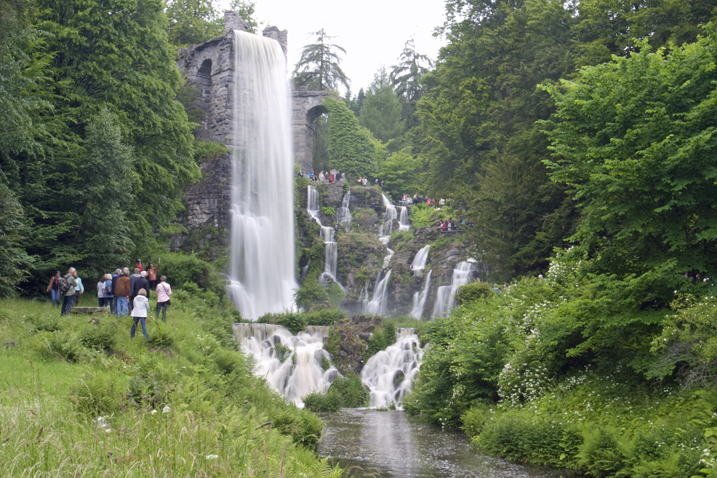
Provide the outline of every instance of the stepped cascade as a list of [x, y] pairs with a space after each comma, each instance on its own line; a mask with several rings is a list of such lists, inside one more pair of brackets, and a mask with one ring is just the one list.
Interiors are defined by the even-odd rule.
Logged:
[[320, 226], [321, 224], [319, 217], [320, 206], [318, 189], [312, 185], [307, 186], [307, 212]]
[[400, 206], [399, 209], [400, 213], [399, 214], [399, 231], [410, 231], [410, 220], [409, 215], [408, 208], [404, 206]]
[[336, 212], [336, 220], [338, 224], [344, 227], [347, 232], [350, 231], [351, 225], [351, 215], [349, 207], [350, 201], [350, 190], [343, 196], [341, 208], [340, 206]]
[[[327, 285], [333, 282], [338, 283], [337, 276], [338, 250], [335, 235], [335, 230], [333, 227], [323, 226], [319, 214], [320, 209], [319, 194], [316, 186], [309, 185], [307, 192], [307, 212], [321, 227], [320, 236], [325, 245], [325, 257], [324, 270], [320, 277], [321, 284]], [[348, 202], [345, 195], [344, 202], [347, 204], [346, 208], [348, 211]], [[350, 213], [348, 213], [349, 220], [350, 225]]]
[[388, 296], [388, 285], [391, 275], [391, 270], [389, 269], [385, 276], [382, 278], [383, 271], [380, 271], [374, 287], [373, 297], [369, 302], [368, 297], [368, 283], [366, 286], [364, 293], [364, 315], [376, 315], [385, 316]]
[[426, 265], [428, 259], [428, 255], [430, 247], [430, 243], [419, 250], [413, 260], [411, 266], [415, 277], [421, 276], [422, 272]]
[[376, 408], [386, 408], [394, 405], [399, 409], [404, 396], [410, 392], [412, 383], [418, 372], [423, 352], [418, 338], [411, 329], [402, 329], [396, 333], [401, 335], [395, 343], [384, 350], [377, 353], [369, 359], [363, 368], [360, 375], [363, 382], [370, 390], [370, 406]]
[[279, 312], [294, 308], [293, 292], [298, 288], [294, 275], [293, 168], [290, 92], [287, 77], [285, 56], [278, 41], [235, 30], [234, 35], [235, 64], [243, 67], [234, 69], [232, 176], [231, 196], [232, 208], [230, 282], [227, 288], [230, 297], [243, 317], [254, 320], [268, 312]]
[[391, 235], [393, 231], [393, 223], [398, 217], [396, 208], [385, 195], [382, 194], [383, 203], [386, 208], [384, 216], [384, 223], [380, 226], [379, 231], [379, 238], [381, 242], [385, 245], [389, 242]]
[[323, 339], [328, 336], [328, 327], [312, 326], [294, 336], [282, 326], [270, 324], [256, 324], [238, 323], [233, 325], [235, 338], [244, 352], [255, 360], [256, 364], [255, 374], [264, 377], [269, 385], [298, 406], [303, 406], [301, 398], [312, 392], [326, 392], [333, 381], [339, 374], [338, 370], [330, 364], [328, 352], [323, 350]]
[[426, 279], [424, 287], [420, 292], [415, 292], [413, 298], [413, 304], [412, 309], [410, 315], [415, 318], [420, 320], [423, 316], [423, 312], [430, 288], [431, 274], [432, 271], [429, 270]]
[[452, 282], [450, 286], [440, 286], [438, 289], [432, 317], [446, 317], [449, 312], [455, 305], [455, 295], [459, 287], [468, 284], [474, 276], [475, 270], [475, 261], [461, 261], [456, 267], [453, 272], [452, 278]]

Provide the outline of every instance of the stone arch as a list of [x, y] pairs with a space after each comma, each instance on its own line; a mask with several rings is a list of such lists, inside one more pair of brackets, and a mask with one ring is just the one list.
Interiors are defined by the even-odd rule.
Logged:
[[297, 87], [293, 93], [293, 130], [294, 152], [295, 160], [300, 164], [304, 171], [309, 171], [312, 167], [313, 143], [314, 131], [313, 124], [320, 115], [329, 113], [323, 104], [323, 98], [334, 95], [327, 91], [308, 91], [303, 87]]

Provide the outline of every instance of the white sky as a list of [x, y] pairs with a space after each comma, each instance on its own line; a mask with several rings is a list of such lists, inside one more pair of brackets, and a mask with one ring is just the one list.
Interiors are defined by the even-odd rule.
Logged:
[[[303, 46], [313, 41], [309, 34], [324, 27], [328, 35], [337, 37], [332, 41], [346, 50], [341, 66], [350, 80], [352, 94], [356, 95], [361, 87], [365, 88], [372, 82], [374, 73], [382, 66], [389, 68], [396, 63], [406, 41], [413, 35], [417, 51], [435, 61], [439, 48], [445, 44], [444, 39], [431, 36], [435, 27], [443, 25], [445, 6], [444, 0], [367, 0], [350, 2], [343, 0], [256, 0], [256, 16], [264, 28], [269, 25], [288, 30], [289, 60], [290, 74], [298, 60]], [[221, 12], [229, 4], [229, 0], [216, 0]]]

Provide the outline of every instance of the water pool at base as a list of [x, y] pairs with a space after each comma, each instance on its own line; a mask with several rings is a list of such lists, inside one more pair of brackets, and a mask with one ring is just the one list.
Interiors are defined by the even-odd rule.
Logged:
[[318, 452], [321, 457], [329, 457], [343, 467], [351, 470], [349, 476], [366, 478], [371, 477], [470, 478], [521, 478], [528, 477], [555, 478], [557, 473], [511, 463], [501, 459], [484, 455], [471, 448], [468, 438], [459, 430], [444, 430], [398, 411], [381, 411], [366, 409], [344, 409], [339, 412], [322, 416], [325, 424], [323, 437], [319, 443]]

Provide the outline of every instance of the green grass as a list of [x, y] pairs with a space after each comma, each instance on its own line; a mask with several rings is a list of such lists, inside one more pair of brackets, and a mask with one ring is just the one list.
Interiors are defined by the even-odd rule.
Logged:
[[[313, 449], [323, 425], [316, 415], [289, 405], [251, 372], [251, 363], [234, 346], [230, 334], [233, 315], [226, 304], [211, 308], [188, 294], [174, 294], [166, 325], [148, 319], [149, 337], [162, 337], [162, 347], [154, 347], [143, 339], [140, 331], [132, 341], [129, 336], [132, 319], [106, 315], [98, 316], [102, 326], [115, 329], [113, 348], [108, 352], [84, 347], [81, 340], [99, 326], [88, 323], [91, 316], [73, 315], [59, 318], [59, 310], [42, 301], [0, 300], [0, 342], [17, 341], [17, 347], [0, 348], [0, 442], [0, 463], [5, 477], [98, 476], [108, 477], [187, 476], [236, 477], [340, 476], [342, 471], [317, 458]], [[59, 330], [38, 330], [38, 325], [59, 323]], [[93, 297], [82, 298], [81, 305], [97, 305]], [[57, 351], [69, 348], [73, 350], [70, 360]], [[100, 414], [108, 428], [97, 423]]]

